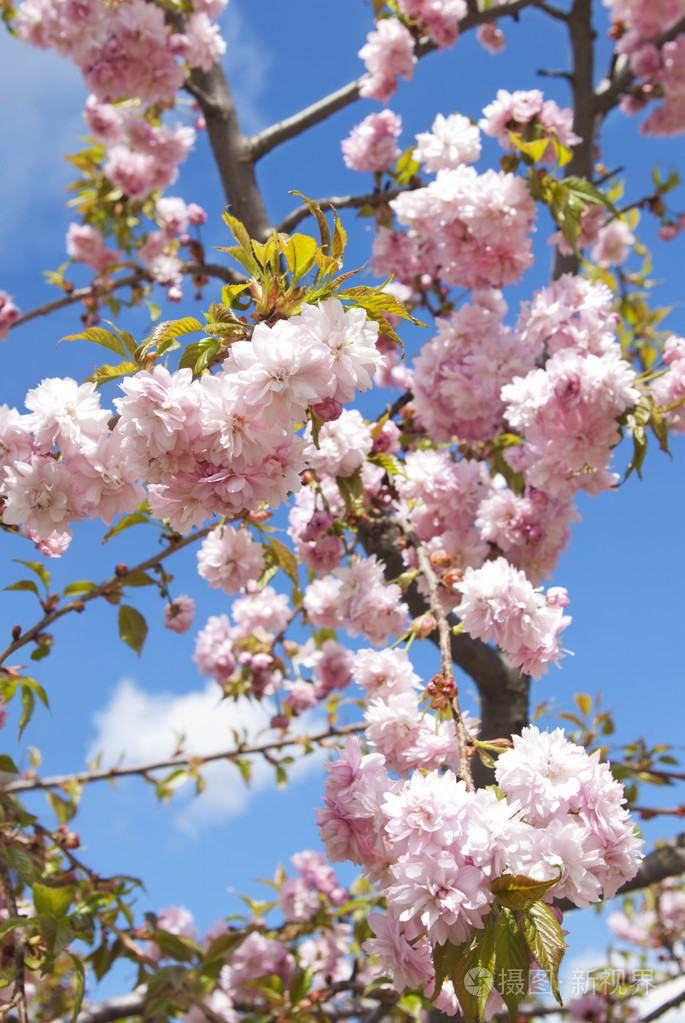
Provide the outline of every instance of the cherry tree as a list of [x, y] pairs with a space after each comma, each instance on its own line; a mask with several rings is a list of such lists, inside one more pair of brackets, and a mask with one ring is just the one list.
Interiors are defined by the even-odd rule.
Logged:
[[[59, 631], [75, 620], [85, 632], [96, 604], [114, 604], [120, 640], [144, 659], [153, 632], [194, 633], [194, 662], [222, 702], [265, 710], [268, 729], [235, 728], [222, 748], [199, 756], [180, 740], [165, 759], [44, 774], [34, 746], [24, 762], [2, 754], [0, 872], [1, 1018], [20, 1020], [345, 1020], [535, 1017], [556, 1010], [574, 1019], [654, 1019], [685, 999], [666, 986], [682, 975], [683, 836], [646, 844], [637, 822], [683, 815], [682, 807], [655, 806], [646, 787], [683, 779], [667, 746], [639, 740], [610, 750], [613, 714], [582, 692], [550, 728], [530, 704], [530, 684], [564, 661], [573, 597], [555, 576], [582, 498], [621, 502], [621, 481], [644, 470], [647, 444], [664, 450], [685, 427], [685, 339], [672, 332], [664, 306], [650, 301], [652, 259], [641, 233], [674, 245], [685, 219], [672, 205], [678, 174], [606, 166], [602, 149], [604, 125], [620, 125], [630, 150], [685, 129], [685, 2], [632, 0], [374, 0], [358, 47], [358, 77], [322, 98], [308, 78], [309, 106], [248, 136], [226, 72], [225, 0], [26, 0], [1, 7], [14, 44], [55, 51], [83, 75], [85, 142], [74, 155], [65, 261], [48, 274], [57, 298], [28, 309], [0, 291], [0, 334], [10, 349], [57, 312], [70, 317], [67, 340], [88, 353], [83, 376], [37, 374], [21, 409], [0, 405], [0, 497], [11, 619], [0, 660], [3, 725], [29, 737], [51, 700], [47, 666], [66, 658]], [[267, 763], [281, 785], [294, 767], [326, 758], [316, 817], [322, 848], [302, 850], [275, 873], [266, 898], [246, 897], [247, 912], [198, 933], [189, 908], [174, 905], [140, 916], [136, 878], [107, 873], [81, 848], [77, 815], [84, 788], [133, 774], [167, 800], [185, 782], [202, 791], [208, 764], [227, 761], [247, 783], [256, 764]], [[331, 168], [315, 166], [282, 192], [277, 220], [256, 170], [349, 109], [359, 113], [338, 152], [359, 188], [330, 195]], [[559, 980], [569, 913], [637, 891], [610, 919], [620, 947], [594, 977], [593, 989], [563, 1005]], [[407, 141], [395, 104], [411, 102], [412, 79], [431, 61], [454, 61], [475, 36], [490, 100], [476, 109], [467, 95], [421, 110], [422, 129]], [[541, 69], [543, 88], [497, 88], [497, 63], [512, 31], [563, 33], [567, 66]], [[204, 135], [208, 165], [223, 189], [223, 244], [210, 252], [202, 240], [214, 216], [201, 194], [182, 198], [184, 165]], [[52, 580], [79, 536], [131, 551], [102, 579]], [[207, 621], [195, 621], [196, 601], [207, 586], [229, 597]], [[124, 962], [131, 989], [96, 1002], [98, 983], [120, 976]], [[192, 573], [176, 568], [189, 548], [196, 556]], [[647, 1008], [641, 998], [663, 984], [665, 994]], [[475, 685], [479, 708], [470, 710], [463, 694]]]

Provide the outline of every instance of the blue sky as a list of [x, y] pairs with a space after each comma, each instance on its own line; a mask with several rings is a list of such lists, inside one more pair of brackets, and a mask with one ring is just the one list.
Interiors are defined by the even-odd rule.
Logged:
[[[675, 440], [673, 460], [655, 450], [649, 453], [642, 482], [634, 476], [615, 493], [579, 502], [582, 516], [554, 580], [569, 589], [573, 622], [564, 637], [572, 655], [534, 686], [534, 703], [553, 698], [558, 709], [571, 708], [573, 693], [602, 691], [604, 707], [615, 707], [619, 740], [643, 736], [682, 747], [682, 577], [683, 442]], [[298, 849], [318, 844], [313, 813], [322, 796], [321, 767], [312, 760], [289, 789], [276, 793], [269, 771], [259, 771], [248, 799], [236, 770], [224, 765], [215, 771], [207, 794], [195, 803], [183, 792], [168, 806], [156, 803], [153, 791], [136, 778], [87, 790], [77, 827], [87, 848], [86, 858], [100, 871], [142, 875], [148, 887], [140, 909], [187, 904], [202, 929], [237, 907], [232, 891], [249, 889], [253, 877], [269, 876]], [[48, 690], [52, 711], [39, 710], [22, 743], [38, 746], [44, 754], [43, 774], [77, 770], [99, 748], [112, 763], [123, 753], [136, 760], [173, 751], [174, 731], [185, 726], [189, 742], [219, 742], [232, 725], [222, 719], [213, 689], [199, 676], [191, 659], [196, 628], [181, 638], [161, 628], [162, 602], [139, 590], [134, 601], [153, 623], [142, 659], [116, 640], [116, 609], [104, 603], [55, 627], [56, 649], [35, 671]], [[78, 147], [84, 93], [76, 70], [52, 54], [38, 53], [0, 34], [0, 94], [14, 98], [3, 106], [0, 283], [25, 311], [57, 297], [40, 275], [64, 261], [64, 237], [70, 219], [62, 193], [71, 175], [61, 155]], [[371, 23], [371, 6], [357, 1], [303, 0], [296, 5], [232, 0], [224, 18], [228, 46], [226, 63], [246, 132], [254, 132], [316, 100], [362, 72], [356, 54]], [[416, 132], [428, 129], [436, 113], [462, 112], [475, 118], [500, 88], [540, 88], [564, 106], [564, 82], [536, 77], [537, 67], [562, 68], [566, 65], [561, 28], [532, 13], [505, 27], [509, 49], [499, 57], [488, 56], [469, 36], [451, 51], [421, 60], [413, 84], [402, 86], [389, 105], [404, 116], [403, 146], [410, 145]], [[265, 158], [258, 171], [270, 213], [276, 222], [297, 202], [287, 193], [294, 188], [313, 197], [367, 191], [371, 179], [345, 169], [339, 142], [377, 103], [356, 104]], [[17, 329], [0, 349], [1, 400], [21, 408], [26, 390], [48, 375], [87, 376], [99, 354], [82, 342], [56, 342], [79, 329], [78, 312], [73, 309]], [[603, 155], [610, 168], [625, 165], [632, 171], [631, 199], [647, 188], [654, 162], [666, 171], [684, 156], [682, 141], [642, 140], [635, 123], [614, 115], [602, 135]], [[150, 548], [148, 537], [125, 534], [103, 548], [97, 526], [78, 528], [68, 556], [49, 565], [58, 586], [79, 578], [104, 579], [117, 562], [142, 560]], [[203, 203], [211, 218], [202, 232], [206, 247], [231, 243], [219, 217], [224, 201], [202, 137], [172, 193]], [[682, 238], [657, 251], [654, 277], [664, 279], [655, 301], [675, 306], [667, 324], [674, 333], [685, 333], [681, 286], [684, 246]], [[175, 592], [191, 592], [198, 602], [197, 625], [227, 607], [225, 596], [199, 587], [192, 550], [174, 562]], [[548, 280], [550, 256], [542, 223], [536, 241], [539, 262], [507, 296], [513, 320], [520, 302]], [[33, 622], [38, 607], [30, 594], [0, 594], [0, 633]], [[602, 947], [605, 940], [592, 915], [576, 913], [571, 926], [575, 948]], [[370, 234], [348, 214], [344, 220], [351, 237], [347, 267], [362, 266], [369, 258]], [[3, 563], [33, 556], [29, 545], [2, 533]], [[124, 321], [135, 336], [145, 337], [148, 313], [139, 309]], [[650, 838], [680, 830], [669, 817], [645, 829]], [[254, 734], [267, 725], [268, 715], [261, 708], [247, 714]], [[684, 798], [674, 789], [654, 793], [654, 801], [673, 806]], [[492, 142], [477, 167], [482, 170], [500, 155]], [[20, 577], [19, 565], [3, 569], [4, 586]], [[384, 396], [371, 396], [364, 405], [368, 413], [384, 406]], [[190, 299], [164, 315], [193, 313]], [[617, 467], [627, 459], [627, 446], [617, 451]], [[655, 230], [645, 222], [645, 239], [652, 242]], [[21, 755], [8, 729], [11, 755]], [[672, 197], [685, 208], [682, 186]], [[433, 653], [422, 652], [429, 672]], [[216, 293], [209, 285], [205, 306]]]

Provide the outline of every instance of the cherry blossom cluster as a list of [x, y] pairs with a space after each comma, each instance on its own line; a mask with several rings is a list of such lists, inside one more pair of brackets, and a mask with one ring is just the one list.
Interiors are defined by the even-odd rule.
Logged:
[[352, 129], [349, 137], [344, 140], [341, 145], [346, 166], [360, 172], [373, 172], [385, 170], [394, 164], [400, 155], [400, 150], [396, 141], [402, 130], [402, 121], [400, 116], [387, 109], [377, 113], [372, 113]]
[[15, 27], [21, 40], [42, 49], [53, 49], [62, 56], [71, 58], [83, 73], [87, 88], [101, 101], [112, 102], [133, 95], [145, 105], [172, 106], [185, 78], [185, 69], [177, 57], [182, 56], [189, 66], [208, 69], [225, 50], [225, 44], [211, 20], [219, 16], [225, 5], [225, 0], [198, 0], [180, 33], [167, 21], [162, 7], [144, 0], [105, 4], [95, 0], [66, 0], [26, 0], [18, 6]]
[[448, 284], [474, 288], [501, 287], [516, 281], [533, 262], [530, 234], [534, 228], [535, 204], [523, 179], [513, 174], [488, 170], [480, 175], [473, 167], [462, 165], [438, 171], [436, 180], [421, 188], [401, 194], [389, 204], [401, 225], [410, 228], [407, 234], [381, 227], [374, 245], [373, 268], [380, 276], [393, 271], [400, 282], [411, 285], [417, 275], [438, 276]]
[[497, 99], [483, 109], [483, 117], [478, 124], [486, 135], [496, 138], [501, 146], [507, 150], [511, 149], [511, 133], [521, 134], [530, 126], [539, 129], [542, 137], [550, 137], [550, 142], [539, 160], [543, 163], [554, 164], [558, 160], [551, 138], [567, 149], [582, 141], [572, 130], [573, 112], [570, 108], [560, 109], [554, 100], [545, 100], [541, 90], [518, 90], [512, 93], [500, 88], [497, 94]]
[[655, 402], [674, 433], [680, 433], [685, 431], [685, 339], [672, 335], [664, 344], [663, 360], [667, 367], [666, 371], [652, 382], [651, 391]]
[[[468, 12], [466, 0], [398, 0], [397, 9], [398, 17], [393, 16], [380, 18], [376, 23], [375, 29], [368, 34], [366, 43], [358, 53], [369, 73], [361, 83], [360, 95], [386, 102], [397, 89], [397, 78], [412, 79], [417, 58], [414, 51], [416, 39], [420, 36], [429, 35], [440, 49], [454, 44], [459, 37], [459, 22]], [[486, 34], [484, 44], [494, 41], [492, 35]]]
[[643, 134], [672, 135], [681, 133], [685, 128], [685, 91], [682, 70], [685, 53], [685, 35], [681, 34], [658, 47], [655, 42], [685, 15], [685, 4], [680, 0], [662, 0], [652, 3], [641, 0], [606, 0], [615, 22], [616, 52], [627, 57], [638, 82], [621, 100], [621, 109], [628, 114], [634, 114], [643, 110], [656, 95], [661, 101], [639, 128]]
[[685, 944], [682, 937], [685, 932], [685, 894], [680, 882], [670, 879], [652, 887], [630, 911], [630, 915], [619, 911], [612, 913], [607, 921], [611, 929], [618, 939], [646, 948], [666, 947], [671, 953], [682, 959], [685, 954]]
[[643, 843], [636, 835], [623, 804], [623, 787], [613, 779], [609, 766], [566, 739], [561, 729], [548, 734], [530, 726], [514, 739], [514, 747], [499, 757], [495, 777], [503, 798], [490, 788], [470, 792], [452, 771], [414, 771], [407, 780], [392, 781], [382, 752], [363, 753], [358, 738], [349, 738], [338, 760], [329, 765], [324, 808], [318, 811], [318, 821], [330, 861], [349, 859], [360, 865], [385, 895], [388, 915], [372, 914], [369, 921], [377, 937], [364, 944], [367, 953], [377, 956], [377, 973], [390, 975], [397, 990], [424, 985], [429, 996], [433, 987], [431, 947], [448, 941], [458, 946], [484, 925], [493, 907], [492, 881], [508, 872], [546, 881], [557, 879], [544, 898], [566, 897], [581, 907], [610, 896], [637, 871]]
[[356, 390], [367, 390], [381, 357], [376, 347], [378, 325], [357, 308], [346, 310], [338, 300], [330, 299], [272, 327], [257, 323], [250, 340], [235, 341], [220, 371], [193, 381], [189, 368], [172, 372], [157, 364], [151, 372], [140, 371], [120, 384], [125, 396], [114, 401], [120, 418], [110, 433], [111, 411], [102, 408], [94, 384], [77, 385], [73, 380], [46, 380], [27, 395], [28, 417], [3, 407], [1, 423], [2, 480], [0, 490], [5, 502], [4, 521], [34, 530], [42, 540], [54, 532], [69, 535], [71, 523], [85, 516], [98, 517], [109, 525], [114, 516], [131, 512], [144, 497], [143, 481], [153, 516], [169, 520], [173, 529], [184, 534], [215, 514], [233, 517], [255, 509], [264, 501], [274, 508], [301, 487], [301, 474], [308, 466], [305, 447], [295, 425], [305, 420], [308, 406], [351, 401]]

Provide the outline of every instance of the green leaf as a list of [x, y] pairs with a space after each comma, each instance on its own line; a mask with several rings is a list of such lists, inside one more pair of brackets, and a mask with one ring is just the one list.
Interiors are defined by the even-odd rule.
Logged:
[[512, 1022], [516, 1020], [516, 1012], [519, 1004], [527, 994], [529, 966], [529, 958], [527, 944], [517, 925], [514, 914], [507, 909], [502, 909], [496, 926], [495, 941], [495, 986], [501, 995], [509, 1011]]
[[75, 581], [67, 585], [64, 590], [64, 597], [68, 596], [80, 594], [88, 592], [96, 586], [94, 582], [83, 580]]
[[74, 817], [77, 811], [77, 805], [74, 801], [65, 799], [56, 793], [46, 790], [45, 795], [55, 814], [61, 826], [65, 824]]
[[141, 342], [136, 354], [142, 356], [153, 348], [157, 349], [157, 358], [161, 356], [172, 347], [178, 347], [177, 338], [187, 334], [202, 331], [204, 326], [194, 317], [186, 317], [179, 320], [165, 321], [157, 325], [148, 338]]
[[41, 562], [32, 562], [19, 559], [12, 559], [16, 563], [21, 564], [30, 569], [40, 578], [47, 590], [50, 584], [51, 577], [49, 572]]
[[121, 639], [140, 655], [147, 633], [147, 625], [144, 617], [133, 607], [126, 605], [121, 605], [119, 609], [119, 614], [118, 618], [119, 626], [119, 632]]
[[235, 239], [239, 243], [238, 247], [233, 247], [219, 250], [228, 252], [235, 257], [254, 278], [262, 278], [261, 269], [254, 256], [251, 239], [244, 225], [236, 218], [225, 211], [222, 218], [229, 227]]
[[35, 875], [35, 868], [32, 858], [25, 852], [15, 847], [12, 847], [6, 852], [12, 866], [24, 883], [31, 884]]
[[538, 881], [525, 875], [504, 874], [493, 880], [490, 887], [498, 904], [510, 910], [515, 910], [519, 911], [527, 908], [542, 897], [545, 893], [559, 881], [561, 876], [561, 868], [559, 874], [550, 881]]
[[30, 920], [24, 917], [10, 917], [0, 922], [0, 937], [12, 930], [19, 927], [25, 927], [30, 925]]
[[[424, 323], [408, 313], [403, 304], [389, 293], [380, 289], [361, 285], [337, 292], [336, 297], [342, 300], [349, 300], [368, 311], [369, 310], [385, 313], [389, 313], [410, 321], [420, 327], [426, 327]], [[385, 283], [389, 282], [390, 278]]]
[[420, 170], [420, 163], [413, 158], [414, 146], [411, 146], [402, 153], [392, 174], [394, 181], [401, 187], [407, 185], [410, 181]]
[[222, 347], [222, 342], [213, 337], [209, 337], [188, 345], [185, 350], [179, 361], [179, 368], [192, 368], [194, 378], [200, 376], [214, 357]]
[[32, 689], [22, 684], [21, 689], [21, 696], [22, 712], [18, 726], [18, 739], [20, 740], [27, 725], [31, 718], [35, 704], [35, 698]]
[[468, 944], [457, 946], [448, 941], [443, 944], [433, 945], [432, 954], [435, 976], [434, 998], [440, 994], [445, 979], [451, 979], [457, 962], [465, 954]]
[[245, 939], [247, 932], [239, 931], [229, 931], [220, 935], [212, 941], [205, 953], [205, 962], [209, 963], [215, 960], [220, 960], [225, 961], [226, 957], [236, 950]]
[[[321, 251], [324, 256], [329, 256], [331, 239], [330, 230], [324, 214], [318, 204], [308, 198], [298, 191], [292, 191], [288, 194], [296, 195], [303, 199], [311, 214], [316, 218], [319, 229], [321, 240]], [[337, 260], [335, 265], [337, 266]]]
[[548, 976], [553, 994], [560, 1005], [563, 1005], [558, 982], [558, 972], [566, 947], [561, 927], [553, 913], [546, 904], [540, 901], [535, 903], [522, 913], [521, 918], [524, 936], [529, 950], [531, 954]]
[[128, 575], [122, 581], [125, 586], [139, 587], [151, 585], [155, 584], [155, 580], [142, 570]]
[[[0, 756], [0, 772], [5, 773], [11, 773], [18, 774], [18, 770], [12, 759], [8, 754], [2, 753]], [[662, 757], [661, 760], [666, 759]]]
[[549, 144], [549, 138], [543, 138], [532, 141], [524, 141], [522, 137], [516, 133], [509, 131], [509, 137], [513, 146], [526, 155], [536, 164], [545, 152]]
[[347, 234], [339, 219], [337, 212], [333, 209], [334, 221], [334, 228], [331, 252], [332, 257], [338, 261], [342, 266], [342, 258], [347, 242]]
[[85, 973], [82, 960], [72, 952], [67, 952], [71, 960], [75, 971], [75, 1000], [74, 1007], [71, 1019], [71, 1023], [76, 1023], [78, 1017], [82, 1006], [85, 989]]
[[139, 368], [133, 361], [126, 361], [114, 366], [106, 364], [96, 369], [90, 376], [86, 378], [86, 382], [92, 382], [98, 387], [117, 378], [134, 374]]
[[61, 341], [82, 340], [86, 340], [92, 342], [105, 348], [124, 358], [129, 354], [126, 349], [121, 339], [117, 334], [100, 327], [91, 327], [78, 334], [63, 337]]
[[364, 495], [364, 488], [362, 480], [361, 467], [353, 472], [349, 477], [335, 477], [340, 493], [344, 500], [346, 515], [350, 515], [354, 511], [363, 503]]
[[140, 510], [123, 517], [120, 521], [110, 528], [104, 536], [102, 542], [105, 543], [112, 538], [127, 529], [134, 525], [150, 522], [147, 512]]
[[6, 591], [29, 591], [34, 593], [40, 601], [40, 594], [36, 583], [32, 580], [21, 580], [4, 588]]
[[74, 898], [74, 890], [69, 887], [50, 887], [35, 883], [32, 887], [34, 905], [38, 913], [51, 915], [58, 919], [66, 916]]
[[[76, 936], [75, 928], [69, 920], [58, 919], [52, 914], [44, 914], [40, 913], [34, 918], [40, 933], [44, 940], [48, 955], [50, 960], [61, 952], [73, 941]], [[48, 964], [45, 964], [44, 969], [48, 969]]]
[[492, 988], [492, 976], [488, 971], [484, 971], [479, 962], [478, 952], [477, 948], [469, 948], [463, 945], [464, 953], [457, 960], [453, 969], [451, 977], [457, 997], [461, 1006], [463, 1015], [466, 1023], [474, 1023], [478, 1016], [480, 995], [483, 988], [489, 982]]
[[268, 542], [274, 553], [276, 559], [279, 565], [297, 587], [299, 585], [298, 568], [298, 562], [296, 557], [292, 551], [285, 545], [273, 537], [270, 537]]
[[584, 693], [578, 693], [574, 695], [574, 701], [582, 714], [585, 718], [590, 714], [592, 707], [592, 701], [589, 695]]
[[190, 963], [197, 959], [201, 952], [201, 948], [197, 943], [186, 937], [179, 935], [175, 935], [162, 930], [155, 931], [154, 939], [165, 954], [181, 962]]
[[280, 236], [280, 247], [292, 276], [292, 284], [296, 283], [304, 276], [314, 263], [317, 246], [315, 240], [308, 236], [298, 233], [292, 236]]

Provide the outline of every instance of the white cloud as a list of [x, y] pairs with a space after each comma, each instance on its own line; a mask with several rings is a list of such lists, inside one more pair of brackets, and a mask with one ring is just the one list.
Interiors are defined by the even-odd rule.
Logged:
[[[267, 737], [269, 720], [275, 709], [266, 701], [260, 704], [244, 699], [238, 701], [220, 700], [216, 684], [210, 681], [204, 689], [182, 694], [144, 692], [134, 680], [124, 679], [118, 685], [105, 709], [94, 716], [96, 735], [88, 750], [88, 759], [92, 761], [100, 754], [103, 764], [129, 765], [160, 760], [172, 755], [180, 741], [185, 752], [193, 755], [204, 756], [235, 748], [234, 729], [248, 743], [262, 741]], [[179, 807], [174, 816], [176, 827], [193, 834], [199, 828], [243, 811], [256, 792], [275, 786], [275, 769], [261, 757], [252, 757], [250, 787], [246, 786], [236, 767], [228, 762], [218, 761], [206, 765], [201, 771], [207, 787], [198, 798], [183, 798], [183, 789], [175, 799]], [[295, 782], [313, 769], [319, 769], [324, 755], [313, 754], [300, 760], [289, 769], [289, 781]], [[300, 733], [315, 731], [324, 723], [308, 718], [298, 720]]]

